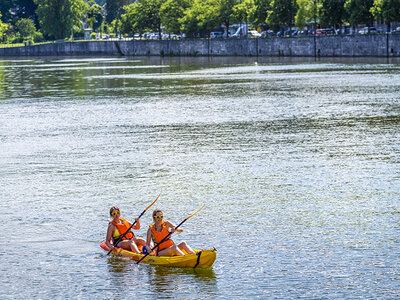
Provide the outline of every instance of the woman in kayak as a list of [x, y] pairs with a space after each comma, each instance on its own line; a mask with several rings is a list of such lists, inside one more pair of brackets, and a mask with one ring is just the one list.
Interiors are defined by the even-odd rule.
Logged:
[[[163, 212], [159, 209], [153, 210], [153, 218], [154, 224], [150, 225], [147, 234], [147, 241], [146, 245], [147, 249], [153, 249], [152, 242], [157, 244], [166, 236], [171, 232], [175, 232], [175, 226], [175, 225], [168, 221], [163, 220]], [[183, 256], [186, 254], [181, 250], [185, 250], [189, 254], [195, 254], [195, 252], [186, 242], [182, 242], [177, 245], [169, 238], [158, 246], [155, 253], [151, 253], [160, 256]], [[179, 227], [176, 231], [180, 233], [180, 232], [184, 231]]]
[[[129, 250], [135, 253], [141, 253], [137, 246], [143, 246], [147, 243], [145, 240], [140, 238], [136, 238], [132, 231], [129, 231], [122, 240], [120, 240], [116, 246], [115, 244], [119, 237], [127, 231], [131, 225], [128, 221], [120, 216], [120, 211], [118, 207], [112, 207], [110, 210], [110, 215], [113, 220], [109, 224], [106, 238], [105, 242], [110, 250], [115, 246], [124, 249]], [[140, 227], [140, 223], [139, 218], [136, 218], [136, 224], [131, 228], [139, 231]], [[112, 240], [113, 241], [113, 245], [109, 242]]]

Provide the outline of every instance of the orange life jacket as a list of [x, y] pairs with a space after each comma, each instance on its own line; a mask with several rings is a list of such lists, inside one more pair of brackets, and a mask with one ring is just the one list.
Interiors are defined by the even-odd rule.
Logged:
[[[125, 233], [131, 225], [127, 220], [121, 217], [120, 216], [120, 220], [122, 220], [124, 224], [118, 223], [114, 222], [116, 221], [109, 222], [112, 224], [116, 227], [113, 236], [113, 241], [115, 242], [120, 236], [121, 235]], [[122, 240], [131, 239], [135, 236], [134, 235], [131, 231], [124, 236]]]
[[[163, 219], [162, 224], [162, 231], [160, 232], [156, 230], [154, 224], [150, 225], [150, 228], [152, 231], [156, 241], [156, 243], [158, 243], [166, 236], [170, 233], [167, 228], [166, 223]], [[175, 243], [170, 239], [168, 237], [168, 239], [161, 243], [158, 247], [158, 251], [171, 247]]]

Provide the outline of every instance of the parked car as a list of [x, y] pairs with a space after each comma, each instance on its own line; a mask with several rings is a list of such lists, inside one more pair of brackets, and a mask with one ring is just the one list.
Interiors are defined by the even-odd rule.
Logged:
[[325, 28], [325, 34], [330, 35], [334, 34], [334, 29], [332, 28]]
[[248, 37], [253, 38], [257, 38], [261, 37], [261, 34], [255, 30], [249, 30], [248, 33]]
[[297, 35], [302, 35], [302, 36], [310, 34], [310, 31], [306, 29], [298, 31]]
[[365, 27], [361, 29], [357, 32], [360, 34], [374, 34], [378, 33], [377, 29], [374, 27]]
[[296, 36], [298, 32], [296, 31], [298, 30], [293, 29], [292, 30], [288, 30], [284, 31], [284, 35], [287, 36]]
[[215, 32], [211, 32], [210, 34], [210, 38], [223, 38], [224, 36], [224, 32], [220, 32], [219, 31]]
[[336, 34], [340, 34], [342, 35], [346, 34], [350, 34], [350, 28], [340, 28], [336, 30]]
[[400, 27], [397, 27], [397, 28], [391, 31], [391, 33], [400, 33]]

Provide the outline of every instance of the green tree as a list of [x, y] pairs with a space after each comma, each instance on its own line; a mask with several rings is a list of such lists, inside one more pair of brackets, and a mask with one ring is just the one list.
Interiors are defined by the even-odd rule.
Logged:
[[187, 0], [168, 0], [162, 4], [160, 8], [160, 13], [161, 23], [165, 30], [169, 33], [177, 33], [181, 31], [182, 23], [182, 19], [184, 15], [186, 9], [189, 8], [189, 4]]
[[295, 22], [295, 17], [297, 13], [298, 7], [296, 0], [272, 0], [271, 9], [268, 13], [267, 22], [272, 26], [276, 28], [287, 26], [291, 27]]
[[346, 11], [344, 5], [346, 0], [322, 0], [322, 4], [320, 20], [322, 26], [326, 27], [324, 26], [333, 25], [336, 29], [336, 25], [340, 25], [345, 18], [346, 16]]
[[297, 0], [298, 7], [299, 7], [295, 17], [295, 25], [298, 27], [303, 28], [312, 21], [314, 20], [314, 2], [309, 0]]
[[118, 19], [119, 19], [124, 12], [124, 7], [131, 3], [127, 0], [106, 0], [105, 4], [106, 16], [106, 23], [111, 24], [113, 20]]
[[219, 13], [219, 0], [209, 0], [205, 2], [202, 0], [194, 0], [192, 4], [189, 8], [185, 10], [185, 15], [182, 19], [182, 29], [185, 34], [190, 37], [196, 37], [200, 35], [209, 35], [212, 30], [217, 27], [221, 25], [221, 19]]
[[13, 5], [13, 15], [18, 18], [22, 19], [23, 18], [28, 19], [28, 18], [33, 20], [37, 26], [39, 24], [36, 12], [38, 6], [35, 2], [34, 0], [11, 0]]
[[0, 3], [0, 13], [1, 17], [0, 21], [7, 22], [11, 20], [11, 10], [13, 7], [13, 5], [12, 0], [1, 0]]
[[395, 22], [400, 20], [400, 0], [375, 0], [373, 6], [371, 10], [372, 15], [376, 18], [382, 18], [387, 25], [389, 30], [390, 30], [390, 24], [391, 22]]
[[229, 28], [234, 16], [234, 8], [235, 6], [238, 2], [238, 0], [220, 0], [219, 5], [219, 9], [220, 23], [224, 25], [227, 35], [229, 35]]
[[96, 31], [99, 29], [102, 24], [103, 20], [103, 7], [97, 4], [93, 4], [93, 5], [89, 7], [86, 13], [87, 15], [87, 21], [90, 25], [91, 28]]
[[74, 25], [79, 26], [81, 22], [82, 12], [84, 5], [83, 0], [34, 0], [37, 1], [38, 7], [37, 12], [42, 32], [46, 35], [59, 39], [64, 38], [70, 35]]
[[131, 4], [124, 7], [125, 13], [121, 17], [121, 28], [124, 33], [136, 32], [141, 34], [147, 31], [154, 31], [159, 32], [161, 38], [161, 21], [160, 14], [161, 0], [140, 0], [136, 2]]
[[373, 21], [373, 16], [371, 12], [371, 9], [373, 5], [374, 0], [347, 0], [345, 3], [345, 8], [348, 16], [348, 20], [351, 25], [366, 24], [371, 24]]
[[9, 26], [8, 24], [2, 22], [1, 19], [2, 14], [0, 12], [0, 42], [4, 42], [6, 37], [5, 35]]
[[141, 34], [145, 32], [145, 28], [142, 29], [138, 28], [137, 23], [137, 17], [140, 13], [137, 7], [138, 3], [136, 2], [131, 4], [124, 7], [124, 9], [125, 13], [121, 15], [121, 32], [124, 34], [128, 34], [136, 32], [138, 32]]
[[16, 26], [17, 31], [19, 32], [24, 41], [33, 41], [33, 38], [36, 31], [36, 28], [33, 21], [30, 19], [21, 19], [17, 21]]
[[267, 16], [268, 18], [268, 12], [271, 8], [271, 0], [254, 0], [254, 8], [250, 14], [250, 19], [249, 21], [256, 26], [265, 27]]
[[254, 0], [242, 0], [242, 1], [234, 6], [233, 11], [234, 20], [239, 23], [246, 23], [246, 25], [249, 21], [249, 16], [252, 15], [255, 10], [255, 4]]

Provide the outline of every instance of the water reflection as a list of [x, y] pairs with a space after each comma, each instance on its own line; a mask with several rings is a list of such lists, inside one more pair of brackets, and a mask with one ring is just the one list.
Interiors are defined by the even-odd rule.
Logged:
[[142, 285], [142, 277], [139, 273], [136, 264], [131, 260], [120, 258], [111, 255], [108, 259], [107, 264], [108, 270], [110, 274], [110, 284], [113, 290], [120, 296], [126, 295], [129, 291], [133, 289], [138, 285]]
[[178, 294], [168, 294], [171, 290], [184, 294], [191, 290], [193, 293], [206, 295], [215, 295], [217, 291], [217, 277], [213, 269], [171, 268], [158, 266], [144, 265], [138, 266], [135, 261], [125, 259], [113, 256], [109, 256], [107, 262], [107, 266], [112, 287], [117, 291], [120, 296], [130, 292], [136, 285], [145, 286], [150, 290], [146, 293], [158, 294], [162, 293], [164, 298], [176, 298]]
[[165, 292], [172, 290], [183, 293], [188, 293], [191, 289], [194, 293], [198, 293], [200, 289], [202, 294], [212, 295], [216, 294], [217, 284], [217, 278], [212, 268], [208, 269], [177, 268], [171, 268], [156, 266], [148, 266], [146, 270], [148, 274], [150, 290], [154, 293], [163, 293], [163, 297], [172, 298], [176, 298], [176, 294], [171, 294], [169, 297]]

